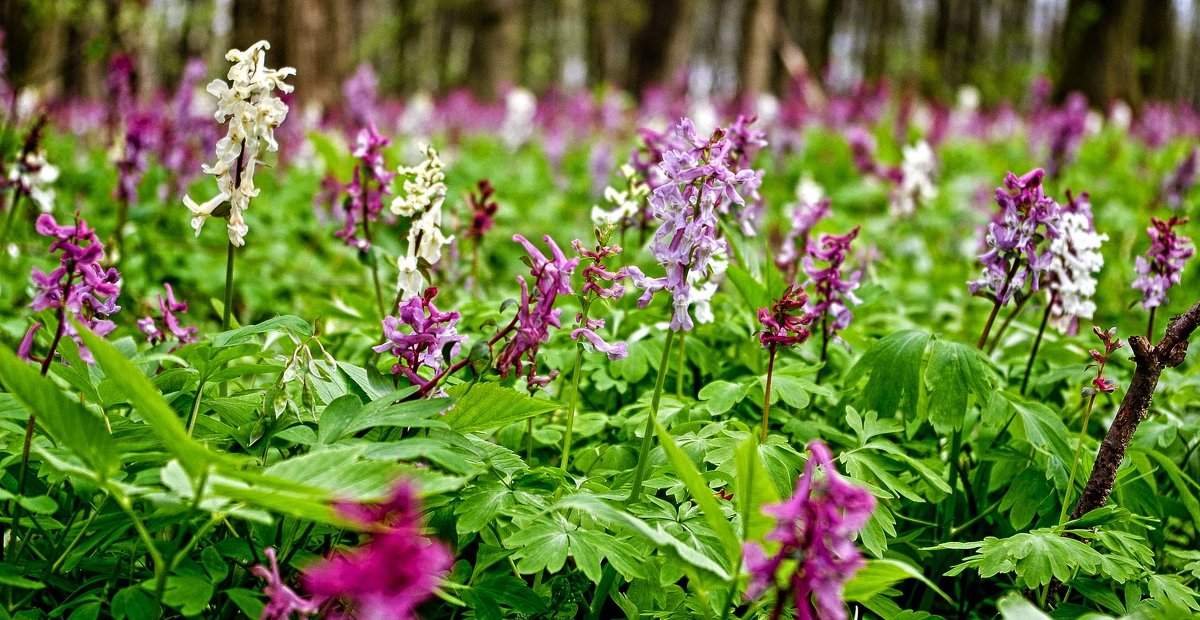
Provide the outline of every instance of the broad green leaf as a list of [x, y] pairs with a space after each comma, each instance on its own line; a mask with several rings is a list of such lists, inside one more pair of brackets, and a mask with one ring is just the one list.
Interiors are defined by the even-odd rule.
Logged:
[[161, 616], [161, 607], [154, 599], [152, 595], [139, 586], [135, 585], [126, 587], [116, 592], [110, 603], [110, 612], [115, 620], [139, 620], [149, 618], [157, 618]]
[[730, 566], [737, 566], [741, 558], [741, 544], [730, 522], [725, 516], [711, 489], [691, 460], [678, 446], [670, 434], [656, 419], [655, 424], [660, 443], [675, 473], [682, 481], [692, 496], [693, 501], [701, 508], [708, 523], [720, 541]]
[[454, 430], [463, 433], [499, 428], [515, 422], [523, 421], [531, 417], [552, 411], [562, 406], [556, 402], [533, 398], [496, 383], [485, 383], [467, 384], [463, 383], [446, 390], [449, 395], [456, 399], [453, 407], [443, 415], [442, 420]]
[[902, 407], [909, 409], [914, 407], [920, 390], [921, 374], [920, 370], [925, 350], [931, 338], [929, 333], [918, 330], [905, 330], [887, 336], [868, 349], [846, 375], [845, 385], [849, 388], [865, 377], [870, 377], [862, 394], [866, 409], [876, 410], [881, 418], [890, 418]]
[[996, 604], [1002, 620], [1051, 620], [1051, 617], [1040, 610], [1031, 602], [1016, 592], [1010, 592]]
[[767, 308], [771, 303], [770, 293], [760, 280], [752, 275], [744, 268], [736, 264], [730, 264], [727, 269], [726, 275], [742, 296], [751, 312], [755, 312], [760, 308]]
[[1062, 420], [1052, 409], [1040, 403], [1026, 400], [1017, 394], [1005, 391], [1003, 395], [1011, 404], [1020, 418], [1021, 424], [1019, 428], [1013, 428], [1017, 425], [1010, 425], [1010, 432], [1026, 440], [1042, 453], [1056, 458], [1063, 464], [1071, 463], [1073, 459], [1073, 452], [1066, 439], [1070, 434]]
[[952, 599], [925, 576], [921, 570], [903, 561], [888, 559], [870, 559], [866, 561], [866, 566], [857, 572], [852, 579], [845, 584], [843, 595], [846, 601], [862, 602], [884, 592], [895, 584], [907, 579], [916, 579], [924, 584], [948, 602], [953, 603]]
[[775, 519], [762, 512], [762, 505], [779, 501], [779, 494], [770, 479], [762, 460], [756, 435], [752, 432], [736, 447], [735, 458], [734, 503], [738, 506], [742, 522], [742, 540], [760, 540], [775, 526]]
[[1152, 459], [1163, 469], [1179, 494], [1179, 498], [1187, 510], [1194, 524], [1200, 524], [1200, 502], [1188, 486], [1195, 486], [1200, 487], [1177, 466], [1171, 458], [1154, 449], [1140, 451]]
[[217, 334], [211, 338], [212, 346], [217, 349], [247, 342], [255, 335], [275, 331], [288, 331], [308, 339], [313, 335], [312, 325], [300, 318], [292, 315], [280, 315], [257, 324], [251, 325]]
[[936, 432], [942, 435], [962, 429], [965, 416], [972, 397], [980, 405], [987, 403], [994, 389], [996, 381], [982, 354], [974, 347], [938, 339], [934, 343], [929, 363], [925, 373], [925, 380], [928, 387], [928, 399], [929, 419]]
[[727, 412], [744, 399], [749, 388], [748, 384], [717, 380], [706, 384], [700, 391], [698, 395], [700, 400], [705, 402], [707, 410], [714, 415], [719, 415]]
[[379, 498], [385, 496], [399, 477], [399, 469], [395, 463], [362, 459], [363, 446], [349, 448], [335, 447], [311, 452], [273, 464], [265, 470], [265, 474], [287, 480], [291, 480], [329, 491], [344, 499], [356, 499]]
[[46, 584], [28, 578], [28, 573], [22, 568], [18, 568], [8, 564], [0, 564], [0, 584], [24, 590], [36, 590], [44, 588]]
[[51, 437], [75, 454], [101, 478], [108, 478], [121, 468], [121, 462], [115, 442], [101, 419], [74, 400], [67, 397], [53, 381], [39, 375], [35, 369], [20, 359], [4, 345], [0, 345], [0, 380], [16, 400], [35, 416], [37, 421]]
[[355, 415], [362, 410], [363, 406], [359, 398], [353, 394], [347, 394], [329, 403], [322, 412], [318, 421], [318, 430], [317, 435], [319, 444], [326, 445], [333, 443], [341, 439], [346, 434], [346, 429], [350, 424]]
[[1056, 579], [1066, 584], [1077, 576], [1095, 574], [1102, 561], [1100, 553], [1079, 540], [1062, 536], [1053, 528], [1043, 528], [1005, 538], [987, 537], [983, 541], [974, 543], [946, 543], [934, 549], [962, 549], [978, 547], [976, 555], [970, 557], [947, 572], [946, 576], [955, 576], [967, 568], [977, 568], [981, 577], [988, 578], [1000, 574], [1013, 573], [1015, 581], [1023, 587], [1030, 589], [1041, 587]]

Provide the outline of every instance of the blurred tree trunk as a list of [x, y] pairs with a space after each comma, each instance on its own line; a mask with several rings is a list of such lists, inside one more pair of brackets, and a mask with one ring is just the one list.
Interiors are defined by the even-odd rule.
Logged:
[[468, 74], [471, 88], [477, 96], [490, 100], [495, 99], [502, 89], [515, 83], [518, 76], [522, 19], [521, 9], [524, 3], [513, 0], [482, 0], [467, 17], [472, 20], [474, 35], [471, 47]]
[[1142, 95], [1135, 58], [1141, 29], [1144, 0], [1070, 0], [1064, 25], [1061, 71], [1056, 95], [1061, 98], [1073, 90], [1082, 91], [1093, 105], [1104, 105], [1115, 99], [1125, 100], [1136, 108], [1141, 105]]
[[1145, 7], [1139, 40], [1139, 59], [1146, 58], [1150, 61], [1141, 67], [1141, 89], [1144, 96], [1155, 99], [1161, 99], [1179, 95], [1174, 91], [1172, 77], [1176, 56], [1176, 38], [1175, 18], [1171, 0], [1145, 0]]
[[810, 65], [818, 76], [826, 69], [830, 60], [832, 39], [835, 31], [837, 19], [842, 7], [842, 0], [826, 0], [820, 16], [820, 23], [819, 36], [816, 44], [811, 50], [807, 49], [805, 51], [809, 56]]
[[777, 45], [779, 24], [777, 0], [750, 0], [744, 12], [741, 42], [741, 56], [739, 64], [738, 100], [748, 101], [767, 90], [769, 86], [772, 73], [774, 54]]
[[649, 5], [649, 16], [631, 43], [630, 57], [632, 66], [630, 87], [638, 94], [650, 85], [672, 82], [686, 63], [691, 44], [691, 33], [695, 10], [695, 0], [657, 0]]

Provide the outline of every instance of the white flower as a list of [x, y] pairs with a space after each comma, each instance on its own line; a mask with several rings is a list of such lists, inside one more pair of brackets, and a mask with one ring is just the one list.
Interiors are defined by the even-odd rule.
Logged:
[[894, 216], [907, 217], [914, 214], [918, 205], [935, 199], [938, 193], [934, 178], [937, 165], [933, 151], [926, 141], [922, 140], [911, 146], [904, 146], [901, 168], [901, 179], [891, 196], [891, 209]]
[[823, 199], [825, 192], [822, 186], [818, 183], [814, 181], [810, 173], [806, 171], [798, 183], [795, 190], [795, 195], [800, 203], [810, 205], [818, 203]]
[[499, 132], [504, 143], [507, 147], [514, 150], [527, 142], [532, 138], [535, 126], [536, 99], [530, 91], [522, 88], [512, 88], [505, 96], [505, 117], [500, 128]]
[[59, 169], [47, 162], [44, 152], [38, 150], [27, 154], [10, 170], [9, 180], [17, 185], [23, 192], [27, 194], [41, 212], [48, 213], [53, 211], [56, 193], [52, 186], [59, 176]]
[[205, 221], [217, 211], [217, 206], [227, 200], [229, 209], [227, 229], [230, 243], [242, 247], [248, 228], [243, 214], [258, 192], [253, 179], [261, 144], [265, 142], [268, 153], [279, 149], [273, 132], [288, 115], [288, 107], [272, 93], [276, 90], [286, 93], [293, 89], [282, 80], [295, 74], [295, 68], [270, 69], [265, 66], [265, 51], [271, 47], [267, 41], [259, 41], [244, 51], [233, 49], [226, 54], [226, 59], [234, 63], [227, 74], [229, 81], [213, 80], [206, 89], [218, 100], [214, 119], [228, 125], [227, 134], [216, 145], [216, 162], [201, 167], [205, 173], [214, 175], [219, 191], [217, 196], [201, 204], [185, 196], [184, 204], [194, 214], [192, 225], [198, 234]]
[[621, 167], [621, 171], [626, 180], [626, 190], [618, 190], [610, 186], [605, 188], [604, 195], [605, 201], [613, 207], [607, 210], [599, 206], [593, 206], [591, 212], [591, 219], [594, 225], [602, 228], [622, 225], [627, 226], [633, 225], [636, 221], [644, 200], [649, 194], [649, 187], [640, 180], [635, 170], [630, 165], [626, 164]]
[[1051, 324], [1064, 333], [1072, 334], [1077, 330], [1078, 319], [1091, 319], [1096, 309], [1095, 303], [1091, 299], [1097, 289], [1097, 280], [1094, 274], [1100, 271], [1104, 263], [1103, 255], [1098, 251], [1109, 236], [1095, 233], [1086, 193], [1082, 194], [1064, 209], [1060, 217], [1059, 229], [1062, 235], [1050, 241], [1051, 262], [1047, 272], [1048, 284], [1047, 289], [1051, 305]]
[[399, 273], [397, 283], [397, 287], [403, 301], [420, 294], [425, 288], [425, 278], [419, 269], [417, 257], [410, 254], [398, 258], [397, 263]]
[[439, 208], [446, 195], [447, 188], [444, 182], [444, 164], [435, 148], [429, 145], [423, 145], [420, 150], [425, 159], [418, 165], [413, 167], [398, 167], [398, 173], [402, 176], [409, 177], [403, 183], [403, 193], [392, 200], [390, 208], [397, 215], [412, 217], [419, 212]]

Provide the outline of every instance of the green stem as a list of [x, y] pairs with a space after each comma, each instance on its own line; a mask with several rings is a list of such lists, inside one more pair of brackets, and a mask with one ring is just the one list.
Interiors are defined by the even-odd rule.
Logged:
[[1150, 309], [1149, 314], [1148, 324], [1147, 331], [1147, 340], [1153, 342], [1156, 307]]
[[583, 348], [582, 344], [577, 344], [574, 368], [572, 380], [572, 389], [568, 405], [563, 447], [560, 462], [560, 466], [564, 471], [568, 468], [572, 443], [574, 421], [578, 400], [580, 382], [582, 371]]
[[1088, 405], [1083, 418], [1080, 433], [1077, 440], [1077, 446], [1074, 455], [1068, 483], [1058, 522], [1059, 526], [1066, 522], [1075, 480], [1091, 413], [1092, 413], [1097, 394], [1093, 393], [1090, 397]]
[[[222, 322], [222, 331], [230, 330], [233, 298], [233, 286], [235, 255], [235, 247], [231, 240], [228, 245], [223, 311]], [[224, 397], [228, 395], [228, 381], [220, 383], [219, 392], [220, 396]]]
[[647, 421], [636, 467], [633, 485], [630, 494], [625, 503], [628, 505], [636, 502], [640, 496], [645, 478], [648, 456], [651, 447], [658, 410], [666, 375], [668, 371], [669, 357], [675, 333], [673, 330], [668, 330], [663, 352], [661, 357], [655, 386], [651, 402], [651, 406], [647, 414]]
[[676, 396], [682, 400], [685, 380], [686, 356], [686, 332], [679, 334], [678, 355], [676, 374]]
[[610, 562], [606, 564], [600, 581], [597, 585], [586, 620], [599, 620], [601, 611], [608, 598], [617, 574], [616, 570]]
[[984, 350], [989, 335], [995, 320], [1011, 285], [1020, 261], [1014, 260], [1006, 276], [1005, 281], [1001, 288], [997, 293], [992, 310], [986, 322], [977, 345], [977, 349]]
[[1033, 343], [1031, 351], [1024, 374], [1020, 392], [1023, 397], [1026, 393], [1028, 384], [1033, 366], [1050, 316], [1055, 298], [1052, 297], [1046, 308], [1036, 337]]
[[949, 454], [950, 462], [950, 469], [947, 482], [951, 492], [947, 499], [947, 513], [944, 518], [946, 533], [954, 531], [954, 520], [956, 515], [957, 493], [957, 486], [959, 475], [959, 452], [961, 451], [962, 429], [955, 429], [952, 434]]
[[773, 371], [777, 350], [776, 346], [773, 342], [769, 347], [769, 358], [766, 378], [764, 399], [763, 406], [763, 414], [761, 432], [761, 441], [766, 441], [768, 434], [769, 415], [770, 409]]
[[205, 380], [201, 380], [198, 384], [193, 404], [189, 416], [187, 427], [187, 435], [191, 438], [194, 428], [198, 415], [202, 398], [202, 393], [205, 386]]
[[13, 198], [10, 204], [10, 208], [5, 220], [3, 229], [0, 233], [0, 251], [7, 255], [7, 247], [8, 236], [17, 211], [20, 204], [20, 200], [23, 195], [18, 184], [14, 188]]
[[[162, 553], [157, 549], [152, 536], [141, 519], [137, 516], [128, 499], [122, 496], [115, 496], [118, 505], [132, 521], [136, 530], [146, 547], [154, 564], [155, 586], [155, 598], [161, 603], [167, 575], [166, 566]], [[110, 494], [114, 492], [113, 488], [109, 490]]]

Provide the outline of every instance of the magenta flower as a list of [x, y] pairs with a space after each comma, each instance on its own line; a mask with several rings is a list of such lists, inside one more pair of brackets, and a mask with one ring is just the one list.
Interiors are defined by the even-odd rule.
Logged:
[[[830, 337], [849, 326], [853, 317], [848, 305], [862, 303], [852, 292], [858, 287], [862, 272], [857, 271], [845, 277], [841, 271], [848, 256], [851, 244], [858, 234], [861, 227], [857, 227], [843, 235], [822, 234], [817, 242], [810, 241], [807, 254], [803, 260], [804, 270], [810, 279], [813, 294], [809, 300], [808, 310], [815, 320], [820, 319], [825, 337]], [[818, 268], [817, 261], [825, 263], [825, 268]]]
[[268, 561], [268, 566], [256, 565], [251, 569], [252, 573], [266, 581], [263, 592], [268, 597], [268, 601], [260, 616], [260, 620], [292, 620], [292, 614], [298, 614], [299, 618], [303, 620], [314, 614], [318, 613], [319, 607], [316, 603], [300, 596], [285, 583], [280, 573], [274, 548], [265, 548], [264, 553]]
[[[778, 524], [767, 536], [767, 540], [780, 543], [780, 550], [769, 558], [759, 543], [747, 542], [743, 548], [744, 561], [751, 578], [746, 594], [747, 598], [755, 598], [772, 588], [794, 594], [797, 616], [799, 620], [845, 620], [847, 613], [842, 594], [844, 585], [865, 565], [854, 539], [857, 533], [868, 521], [875, 507], [875, 499], [869, 492], [844, 480], [837, 471], [828, 448], [818, 440], [807, 446], [812, 455], [798, 480], [795, 492], [789, 500], [763, 507], [763, 512], [776, 518]], [[784, 561], [789, 559], [798, 562], [782, 589], [778, 581]], [[818, 481], [815, 471], [819, 464], [824, 475]]]
[[104, 249], [96, 235], [77, 214], [75, 226], [59, 226], [51, 215], [43, 214], [36, 220], [36, 229], [38, 233], [55, 239], [48, 249], [51, 253], [60, 252], [60, 266], [48, 275], [35, 267], [31, 272], [36, 291], [31, 307], [35, 312], [50, 309], [57, 310], [62, 333], [70, 336], [78, 343], [80, 357], [89, 364], [95, 362], [83, 344], [70, 317], [74, 317], [99, 336], [104, 336], [112, 332], [116, 326], [108, 317], [121, 309], [115, 303], [120, 291], [121, 275], [113, 268], [104, 269], [99, 263], [104, 256]]
[[[585, 281], [582, 291], [583, 301], [585, 310], [596, 299], [617, 300], [625, 294], [625, 287], [619, 282], [628, 277], [628, 270], [623, 267], [611, 272], [603, 261], [612, 256], [618, 255], [623, 249], [618, 245], [609, 246], [605, 244], [600, 230], [596, 228], [597, 244], [594, 249], [587, 249], [579, 239], [573, 240], [573, 246], [580, 255], [591, 262], [581, 271]], [[627, 355], [627, 345], [623, 342], [608, 343], [595, 332], [605, 326], [605, 320], [588, 318], [583, 311], [576, 315], [577, 328], [571, 331], [570, 337], [575, 340], [586, 339], [595, 349], [604, 353], [612, 360], [624, 359]]]
[[[158, 294], [159, 317], [145, 316], [137, 321], [137, 326], [146, 336], [151, 345], [156, 345], [166, 340], [168, 336], [173, 336], [180, 345], [196, 342], [195, 334], [198, 328], [191, 326], [186, 328], [181, 326], [177, 313], [185, 313], [189, 310], [186, 300], [181, 301], [176, 299], [173, 289], [169, 283], [164, 282], [163, 286], [166, 290], [168, 296], [163, 298], [162, 293]], [[160, 320], [165, 330], [159, 326]]]
[[1194, 253], [1194, 248], [1189, 247], [1190, 239], [1179, 234], [1173, 229], [1188, 222], [1188, 218], [1174, 216], [1165, 222], [1151, 216], [1152, 226], [1146, 229], [1152, 243], [1145, 255], [1136, 259], [1135, 268], [1138, 275], [1132, 286], [1143, 293], [1142, 305], [1145, 309], [1151, 310], [1165, 304], [1167, 300], [1167, 292], [1172, 286], [1181, 282], [1182, 271], [1187, 261]]
[[373, 531], [369, 540], [360, 547], [331, 556], [303, 571], [306, 590], [320, 600], [341, 599], [346, 610], [359, 620], [415, 620], [415, 608], [430, 597], [450, 567], [453, 557], [446, 545], [422, 535], [423, 526], [419, 503], [411, 486], [400, 483], [386, 502], [375, 506], [347, 503], [337, 506], [341, 516]]
[[536, 377], [536, 355], [541, 344], [548, 341], [551, 327], [560, 328], [561, 309], [554, 308], [557, 296], [573, 294], [570, 279], [579, 262], [579, 258], [568, 259], [549, 235], [542, 238], [549, 245], [553, 258], [548, 258], [535, 246], [521, 235], [514, 235], [513, 240], [523, 245], [532, 258], [531, 275], [534, 279], [536, 301], [531, 294], [525, 277], [517, 276], [522, 290], [516, 318], [516, 332], [497, 356], [497, 368], [502, 377], [506, 377], [515, 369], [516, 373], [525, 375], [530, 385], [545, 385], [554, 377]]
[[129, 116], [126, 121], [123, 149], [116, 163], [118, 174], [118, 183], [114, 195], [115, 199], [126, 204], [136, 204], [138, 200], [138, 186], [147, 167], [147, 152], [153, 148], [161, 132], [158, 120], [155, 116], [148, 112]]
[[1114, 327], [1106, 331], [1097, 326], [1093, 326], [1093, 332], [1104, 344], [1103, 353], [1095, 348], [1088, 351], [1095, 363], [1087, 365], [1087, 369], [1096, 368], [1096, 375], [1091, 383], [1091, 387], [1085, 387], [1083, 391], [1084, 396], [1094, 396], [1096, 392], [1111, 393], [1116, 391], [1120, 387], [1104, 375], [1104, 370], [1114, 352], [1123, 347], [1125, 343], [1116, 337], [1116, 328]]
[[488, 179], [482, 179], [477, 182], [477, 191], [468, 194], [468, 204], [471, 210], [471, 219], [468, 229], [463, 233], [462, 237], [480, 240], [486, 232], [492, 229], [495, 223], [494, 219], [498, 209], [498, 204], [494, 199], [495, 189]]
[[397, 175], [386, 166], [382, 150], [391, 143], [390, 139], [378, 133], [373, 124], [357, 133], [355, 146], [352, 153], [358, 160], [354, 169], [351, 183], [346, 186], [346, 196], [343, 204], [345, 220], [343, 228], [335, 232], [335, 236], [345, 239], [346, 243], [362, 252], [368, 251], [373, 243], [369, 224], [377, 221], [383, 209], [385, 197], [391, 195], [390, 182]]
[[776, 265], [790, 278], [794, 277], [802, 252], [807, 249], [810, 234], [819, 222], [831, 215], [831, 200], [822, 196], [823, 189], [806, 177], [797, 187], [797, 201], [790, 209], [791, 228], [786, 234], [775, 258]]
[[816, 316], [805, 309], [808, 303], [808, 297], [801, 287], [789, 286], [782, 297], [774, 302], [770, 308], [759, 308], [757, 315], [758, 319], [763, 328], [759, 336], [760, 343], [765, 347], [776, 346], [794, 346], [806, 342], [812, 333], [808, 328]]
[[428, 287], [421, 295], [412, 297], [399, 306], [398, 315], [385, 317], [382, 324], [386, 341], [374, 347], [374, 351], [381, 353], [390, 351], [398, 359], [391, 369], [394, 374], [402, 374], [415, 385], [423, 387], [430, 381], [417, 372], [422, 368], [429, 368], [436, 375], [443, 367], [443, 356], [454, 357], [467, 337], [457, 335], [456, 326], [461, 314], [456, 311], [441, 312], [431, 302], [439, 290], [435, 287]]
[[1200, 169], [1200, 147], [1193, 147], [1187, 155], [1164, 181], [1161, 193], [1162, 198], [1171, 209], [1179, 209], [1183, 204], [1185, 198], [1195, 183], [1197, 174]]
[[1042, 274], [1052, 265], [1053, 253], [1049, 248], [1049, 241], [1060, 236], [1059, 225], [1061, 206], [1043, 193], [1042, 182], [1044, 171], [1039, 168], [1019, 177], [1010, 172], [1005, 176], [1004, 187], [996, 188], [995, 199], [1001, 210], [989, 225], [985, 240], [988, 250], [979, 258], [984, 267], [983, 279], [967, 283], [971, 293], [978, 294], [985, 289], [1002, 307], [1029, 282], [1034, 293], [1038, 290]]

